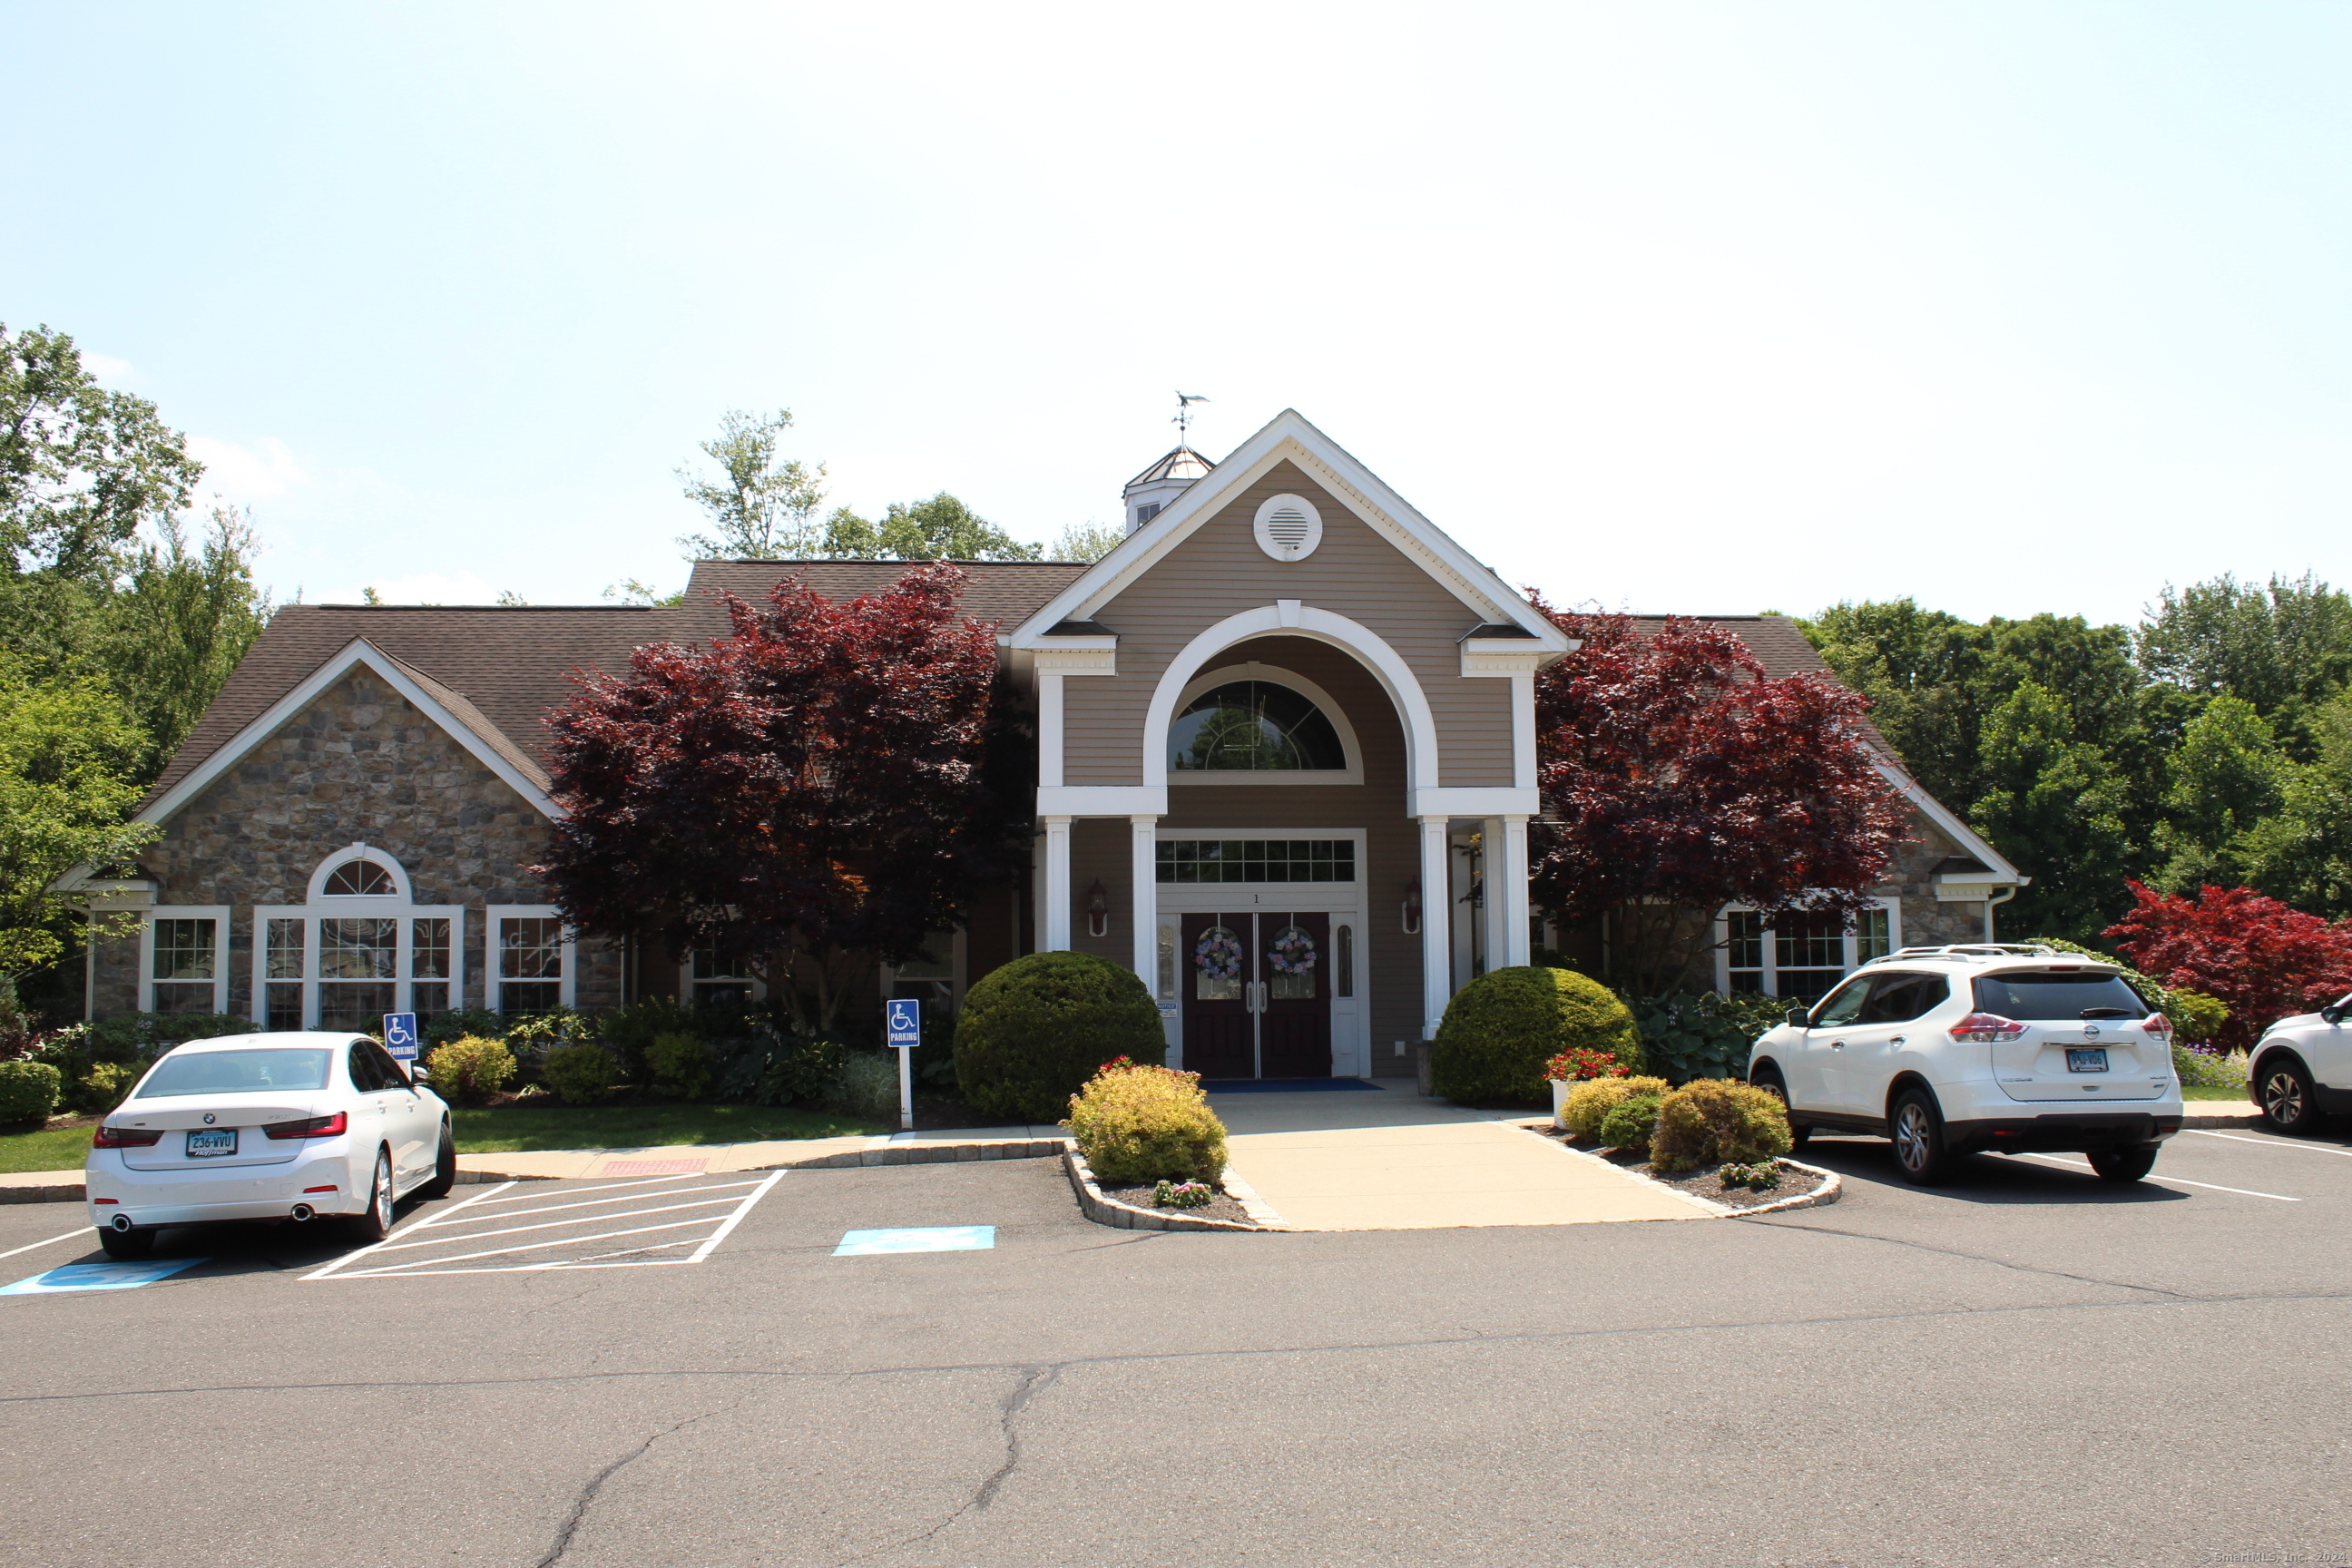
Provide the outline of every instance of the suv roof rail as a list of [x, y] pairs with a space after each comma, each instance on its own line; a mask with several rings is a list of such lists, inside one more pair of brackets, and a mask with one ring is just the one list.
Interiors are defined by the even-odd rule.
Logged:
[[2088, 963], [2113, 963], [2116, 962], [2105, 956], [2075, 953], [2038, 943], [1957, 943], [1934, 946], [1907, 947], [1869, 961], [1864, 967], [1882, 963], [1928, 958], [2062, 958]]

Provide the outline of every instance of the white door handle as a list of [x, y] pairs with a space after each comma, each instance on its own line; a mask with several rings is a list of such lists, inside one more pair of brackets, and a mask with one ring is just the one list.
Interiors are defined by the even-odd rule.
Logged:
[[1906, 1037], [1903, 1036], [1897, 1036], [1892, 1037], [1888, 1043], [1893, 1046], [1904, 1046], [1906, 1042]]

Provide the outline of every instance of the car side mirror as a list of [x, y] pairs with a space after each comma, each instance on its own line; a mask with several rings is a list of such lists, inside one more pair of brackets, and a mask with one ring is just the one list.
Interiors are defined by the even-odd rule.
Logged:
[[1787, 1022], [1790, 1026], [1802, 1027], [1808, 1026], [1810, 1016], [1810, 1008], [1802, 1005], [1794, 1005], [1788, 1010]]
[[412, 1084], [422, 1087], [429, 1084], [430, 1077], [428, 1069], [421, 1064], [410, 1064], [406, 1069]]
[[2352, 1002], [2351, 998], [2319, 1008], [2319, 1016], [2331, 1026], [2340, 1025], [2347, 1012], [2347, 1002]]

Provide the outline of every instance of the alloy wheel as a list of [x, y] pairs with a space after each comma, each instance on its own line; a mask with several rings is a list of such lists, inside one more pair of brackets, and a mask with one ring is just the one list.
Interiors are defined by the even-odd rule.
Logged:
[[1907, 1101], [1898, 1108], [1894, 1131], [1894, 1141], [1899, 1163], [1908, 1171], [1916, 1172], [1925, 1168], [1930, 1161], [1932, 1131], [1925, 1109], [1916, 1101]]
[[2293, 1072], [2282, 1069], [2272, 1073], [2263, 1086], [2263, 1101], [2264, 1111], [2273, 1122], [2283, 1126], [2294, 1124], [2302, 1119], [2304, 1109], [2303, 1089], [2299, 1079]]
[[392, 1223], [394, 1204], [392, 1173], [388, 1155], [380, 1153], [376, 1165], [371, 1201], [376, 1225], [388, 1230]]

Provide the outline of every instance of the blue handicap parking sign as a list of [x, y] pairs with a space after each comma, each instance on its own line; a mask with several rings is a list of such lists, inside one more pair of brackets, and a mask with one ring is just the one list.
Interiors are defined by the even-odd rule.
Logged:
[[888, 1044], [893, 1047], [915, 1047], [920, 1045], [920, 1003], [913, 999], [893, 999], [887, 1004]]
[[404, 1061], [414, 1060], [419, 1053], [416, 1016], [414, 1013], [396, 1013], [383, 1016], [383, 1037], [387, 1050], [394, 1058]]

